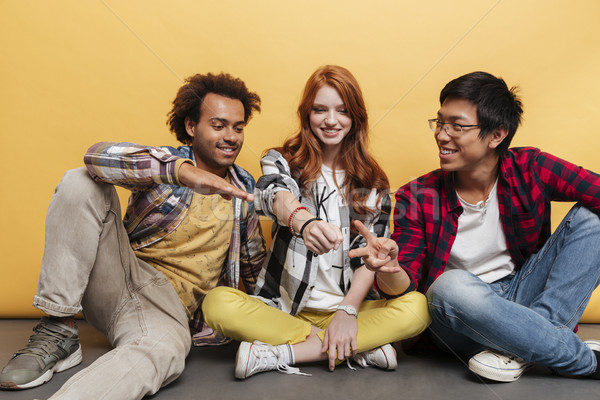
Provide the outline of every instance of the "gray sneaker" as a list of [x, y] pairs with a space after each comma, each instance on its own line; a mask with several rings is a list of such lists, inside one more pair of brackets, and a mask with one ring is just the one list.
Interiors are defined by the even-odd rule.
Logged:
[[55, 372], [60, 372], [79, 364], [82, 360], [81, 349], [78, 339], [77, 330], [49, 318], [45, 317], [33, 328], [34, 333], [30, 338], [26, 347], [16, 352], [3, 369], [0, 376], [0, 389], [25, 389], [38, 386], [50, 380]]

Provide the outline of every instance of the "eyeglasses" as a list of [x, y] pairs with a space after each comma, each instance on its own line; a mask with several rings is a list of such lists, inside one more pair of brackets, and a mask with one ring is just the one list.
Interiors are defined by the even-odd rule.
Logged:
[[465, 128], [470, 128], [479, 127], [482, 125], [464, 125], [456, 123], [443, 122], [437, 119], [429, 119], [428, 121], [430, 129], [437, 134], [441, 131], [442, 127], [444, 127], [444, 130], [448, 136], [452, 137], [456, 137], [460, 136]]

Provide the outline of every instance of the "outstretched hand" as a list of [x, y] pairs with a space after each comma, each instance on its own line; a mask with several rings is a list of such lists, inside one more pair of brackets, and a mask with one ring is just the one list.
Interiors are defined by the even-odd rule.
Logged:
[[191, 188], [194, 192], [205, 195], [212, 194], [218, 194], [227, 200], [236, 197], [248, 201], [254, 201], [254, 195], [240, 189], [229, 183], [224, 179], [216, 175], [187, 163], [183, 163], [179, 169], [179, 181], [187, 187]]
[[361, 257], [366, 267], [371, 271], [380, 272], [396, 273], [402, 271], [397, 261], [398, 253], [398, 246], [394, 240], [388, 238], [376, 237], [366, 228], [362, 222], [355, 220], [354, 224], [358, 231], [366, 240], [367, 246], [351, 250], [348, 254], [352, 258]]

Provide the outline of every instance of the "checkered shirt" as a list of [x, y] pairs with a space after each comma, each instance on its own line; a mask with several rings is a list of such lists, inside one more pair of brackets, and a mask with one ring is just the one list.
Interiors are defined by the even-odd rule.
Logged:
[[[307, 250], [302, 239], [293, 236], [287, 226], [287, 221], [280, 221], [273, 224], [272, 234], [273, 240], [264, 265], [257, 282], [255, 295], [266, 303], [293, 315], [300, 313], [310, 296], [318, 271], [318, 256]], [[302, 194], [297, 182], [291, 174], [289, 166], [285, 158], [278, 151], [270, 150], [261, 161], [264, 175], [258, 180], [255, 192], [256, 211], [261, 215], [265, 215], [274, 221], [278, 221], [273, 211], [273, 204], [276, 193], [282, 190], [290, 191], [313, 215], [317, 215], [317, 205], [313, 196]], [[340, 210], [343, 254], [342, 277], [340, 287], [345, 295], [349, 291], [354, 269], [362, 265], [361, 259], [350, 259], [347, 252], [366, 243], [364, 238], [351, 233], [350, 225], [351, 219], [355, 219], [349, 206], [345, 205]], [[389, 195], [384, 195], [378, 209], [377, 191], [370, 189], [367, 205], [377, 213], [363, 221], [377, 237], [389, 237], [389, 216], [391, 208]], [[367, 298], [376, 298], [380, 296], [372, 289]]]
[[[521, 267], [527, 258], [540, 249], [551, 234], [551, 201], [576, 201], [600, 215], [600, 176], [585, 169], [534, 148], [513, 148], [501, 159], [498, 186], [499, 210], [509, 252], [517, 268]], [[394, 231], [392, 237], [400, 247], [398, 261], [412, 279], [407, 291], [418, 290], [424, 293], [439, 275], [443, 273], [457, 232], [458, 220], [462, 210], [455, 191], [453, 174], [438, 169], [401, 187], [396, 194], [396, 204], [394, 212]]]

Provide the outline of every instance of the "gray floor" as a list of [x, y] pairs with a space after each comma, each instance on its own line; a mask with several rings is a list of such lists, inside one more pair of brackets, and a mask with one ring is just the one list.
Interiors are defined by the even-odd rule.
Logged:
[[[236, 381], [233, 375], [234, 361], [237, 343], [217, 348], [194, 348], [187, 360], [186, 370], [179, 379], [148, 399], [217, 399], [221, 400], [290, 399], [320, 400], [329, 398], [342, 399], [421, 399], [434, 400], [473, 399], [526, 400], [549, 399], [599, 400], [600, 396], [600, 381], [558, 377], [544, 367], [536, 366], [514, 383], [497, 383], [483, 382], [469, 372], [460, 360], [448, 355], [417, 357], [399, 354], [399, 365], [396, 371], [383, 371], [372, 368], [353, 371], [342, 365], [333, 373], [328, 372], [324, 365], [311, 365], [301, 366], [302, 372], [311, 373], [312, 377], [290, 376], [275, 372], [258, 374], [244, 381]], [[1, 391], [0, 396], [1, 400], [46, 399], [55, 391], [73, 374], [91, 363], [110, 348], [105, 338], [87, 323], [79, 321], [80, 337], [83, 349], [83, 362], [79, 366], [58, 374], [48, 383], [40, 387], [23, 391]], [[24, 345], [35, 322], [31, 320], [0, 320], [1, 343], [0, 348], [0, 364], [4, 365], [13, 352]], [[600, 325], [583, 325], [578, 333], [583, 339], [600, 338]]]

